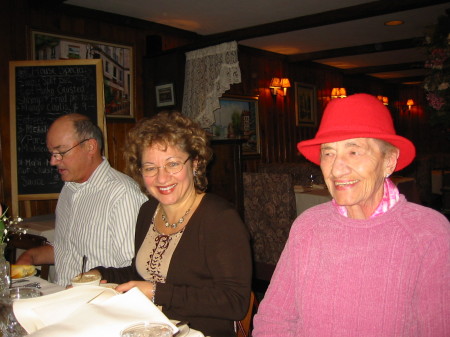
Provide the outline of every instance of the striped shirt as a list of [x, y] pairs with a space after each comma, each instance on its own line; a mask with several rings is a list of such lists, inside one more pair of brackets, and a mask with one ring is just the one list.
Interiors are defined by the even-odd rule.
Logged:
[[88, 256], [86, 271], [96, 266], [115, 267], [129, 266], [134, 255], [134, 239], [136, 218], [141, 205], [148, 199], [140, 190], [136, 182], [126, 175], [112, 168], [105, 158], [88, 180], [83, 183], [66, 182], [60, 194], [56, 209], [56, 219], [54, 248], [55, 252], [56, 283], [65, 286], [69, 284], [71, 279], [80, 273], [83, 255]]

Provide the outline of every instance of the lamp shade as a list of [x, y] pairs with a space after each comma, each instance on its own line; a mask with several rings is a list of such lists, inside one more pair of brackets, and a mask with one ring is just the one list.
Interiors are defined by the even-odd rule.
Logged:
[[280, 78], [275, 77], [273, 78], [272, 79], [270, 84], [270, 88], [280, 88], [281, 86], [281, 82]]
[[345, 88], [333, 88], [331, 93], [331, 97], [332, 99], [337, 98], [345, 98], [347, 96]]
[[283, 88], [287, 88], [291, 87], [291, 86], [290, 82], [288, 78], [281, 78], [281, 87]]

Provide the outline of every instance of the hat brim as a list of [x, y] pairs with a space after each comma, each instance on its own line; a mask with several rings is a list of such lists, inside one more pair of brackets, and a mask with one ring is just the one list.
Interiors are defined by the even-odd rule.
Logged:
[[297, 144], [297, 147], [301, 154], [305, 156], [308, 160], [320, 166], [320, 148], [321, 144], [345, 140], [355, 138], [371, 138], [380, 139], [388, 142], [398, 148], [400, 151], [395, 171], [399, 171], [409, 165], [414, 159], [416, 152], [415, 147], [412, 142], [405, 138], [397, 135], [385, 134], [379, 134], [375, 133], [371, 136], [367, 131], [359, 133], [352, 131], [344, 131], [340, 132], [332, 132], [332, 134], [322, 134], [320, 137], [308, 140], [302, 141]]

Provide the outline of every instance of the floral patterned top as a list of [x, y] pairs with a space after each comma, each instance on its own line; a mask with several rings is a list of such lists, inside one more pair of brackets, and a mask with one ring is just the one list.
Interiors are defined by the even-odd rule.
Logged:
[[149, 229], [143, 243], [138, 252], [136, 258], [136, 268], [141, 277], [147, 280], [161, 283], [165, 283], [166, 278], [172, 256], [184, 232], [184, 228], [173, 234], [168, 235], [159, 233], [154, 225], [154, 218], [159, 209], [159, 206], [155, 212]]

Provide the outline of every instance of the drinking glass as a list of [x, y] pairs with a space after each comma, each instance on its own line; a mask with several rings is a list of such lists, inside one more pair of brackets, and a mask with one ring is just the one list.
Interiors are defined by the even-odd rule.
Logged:
[[37, 288], [27, 287], [17, 287], [13, 288], [10, 288], [7, 295], [0, 297], [0, 331], [3, 337], [20, 337], [25, 336], [28, 334], [17, 321], [13, 312], [13, 301], [20, 299], [30, 298], [42, 296], [42, 294]]
[[315, 182], [315, 180], [314, 182], [315, 177], [312, 173], [308, 179], [308, 186], [311, 190], [312, 189]]
[[172, 337], [173, 333], [172, 329], [169, 325], [161, 323], [151, 323], [148, 322], [144, 323], [140, 323], [134, 324], [128, 327], [121, 332], [121, 337]]

